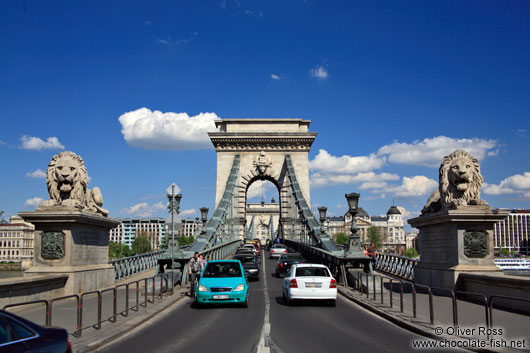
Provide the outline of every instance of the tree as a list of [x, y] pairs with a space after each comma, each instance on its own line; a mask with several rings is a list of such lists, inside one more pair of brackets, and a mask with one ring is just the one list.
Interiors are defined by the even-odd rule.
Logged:
[[162, 236], [160, 247], [161, 250], [168, 249], [169, 240], [167, 235], [163, 237]]
[[145, 253], [153, 251], [152, 250], [151, 245], [149, 241], [146, 237], [140, 236], [136, 236], [132, 244], [132, 250], [133, 254], [137, 255]]
[[111, 241], [109, 241], [109, 259], [118, 259], [131, 256], [132, 255], [129, 246], [126, 245], [122, 243], [118, 243]]
[[368, 239], [369, 243], [368, 245], [374, 244], [375, 245], [375, 249], [380, 249], [382, 246], [382, 238], [380, 234], [380, 232], [378, 228], [374, 226], [368, 228], [367, 233], [368, 231]]
[[4, 215], [4, 211], [0, 211], [0, 224], [5, 224], [9, 222], [5, 220], [3, 216]]
[[406, 250], [403, 255], [406, 257], [411, 258], [415, 258], [419, 256], [419, 255], [416, 249], [414, 248], [410, 248]]
[[340, 232], [336, 234], [336, 236], [335, 243], [340, 245], [344, 245], [348, 244], [349, 240], [349, 238], [345, 233], [341, 232]]
[[191, 235], [188, 237], [184, 236], [186, 235], [182, 235], [179, 237], [179, 241], [180, 245], [186, 245], [190, 244], [194, 242], [194, 238], [193, 235]]

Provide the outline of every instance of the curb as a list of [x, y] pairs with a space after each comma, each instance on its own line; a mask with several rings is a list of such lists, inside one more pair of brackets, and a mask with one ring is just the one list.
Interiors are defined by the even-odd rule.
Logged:
[[[419, 326], [402, 319], [395, 315], [386, 312], [364, 301], [357, 298], [351, 293], [351, 289], [344, 288], [343, 286], [337, 286], [338, 291], [342, 296], [351, 301], [359, 305], [365, 309], [385, 319], [402, 328], [422, 336], [433, 339], [438, 340], [454, 340], [456, 337], [450, 337], [440, 336], [432, 333]], [[499, 352], [499, 350], [492, 350], [484, 348], [475, 350], [471, 349], [461, 348], [460, 349], [471, 351], [492, 353]]]
[[[185, 299], [190, 299], [186, 296], [182, 296], [177, 298], [165, 305], [161, 302], [159, 307], [154, 308], [152, 307], [150, 312], [148, 308], [142, 315], [135, 317], [130, 320], [123, 322], [117, 330], [118, 331], [108, 336], [95, 341], [90, 341], [90, 343], [80, 343], [78, 347], [72, 341], [73, 351], [77, 353], [88, 353], [116, 340], [122, 336], [143, 324], [164, 311], [169, 309], [178, 303]], [[186, 292], [186, 289], [179, 288], [181, 289], [174, 290], [173, 296], [178, 295], [183, 292]]]

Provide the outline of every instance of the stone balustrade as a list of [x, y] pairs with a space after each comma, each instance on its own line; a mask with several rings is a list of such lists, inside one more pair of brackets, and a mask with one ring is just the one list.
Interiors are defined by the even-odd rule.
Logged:
[[413, 280], [414, 271], [413, 271], [419, 260], [401, 256], [386, 254], [376, 253], [376, 270], [404, 279]]

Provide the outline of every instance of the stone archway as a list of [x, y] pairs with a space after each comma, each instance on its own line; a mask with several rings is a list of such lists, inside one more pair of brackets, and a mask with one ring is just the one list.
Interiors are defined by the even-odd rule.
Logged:
[[317, 133], [307, 131], [311, 121], [299, 119], [224, 119], [216, 121], [217, 132], [209, 132], [209, 136], [216, 149], [217, 157], [216, 209], [224, 192], [233, 162], [236, 155], [240, 155], [239, 171], [232, 196], [230, 214], [232, 228], [235, 234], [240, 236], [244, 236], [246, 191], [251, 183], [256, 180], [268, 180], [277, 186], [279, 192], [280, 220], [283, 229], [290, 229], [293, 234], [301, 228], [297, 218], [297, 211], [285, 163], [285, 157], [289, 154], [300, 187], [306, 202], [310, 205], [309, 175], [308, 164], [308, 153]]

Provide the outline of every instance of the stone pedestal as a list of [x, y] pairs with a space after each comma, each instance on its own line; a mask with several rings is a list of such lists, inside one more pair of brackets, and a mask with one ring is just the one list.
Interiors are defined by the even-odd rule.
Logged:
[[68, 279], [65, 286], [65, 295], [74, 294], [113, 286], [115, 276], [113, 267], [108, 262], [108, 252], [109, 230], [117, 226], [120, 222], [96, 214], [79, 212], [61, 206], [48, 210], [18, 213], [24, 220], [35, 225], [34, 256], [34, 266], [28, 269], [25, 273], [33, 275], [43, 274], [47, 275], [68, 274]]
[[508, 216], [508, 211], [501, 210], [493, 212], [489, 206], [461, 206], [455, 209], [444, 210], [408, 220], [409, 225], [419, 229], [418, 244], [420, 256], [420, 262], [414, 269], [414, 281], [419, 284], [443, 288], [456, 289], [459, 274], [464, 273], [482, 274], [503, 272], [494, 263], [494, 249], [493, 234], [494, 224]]

